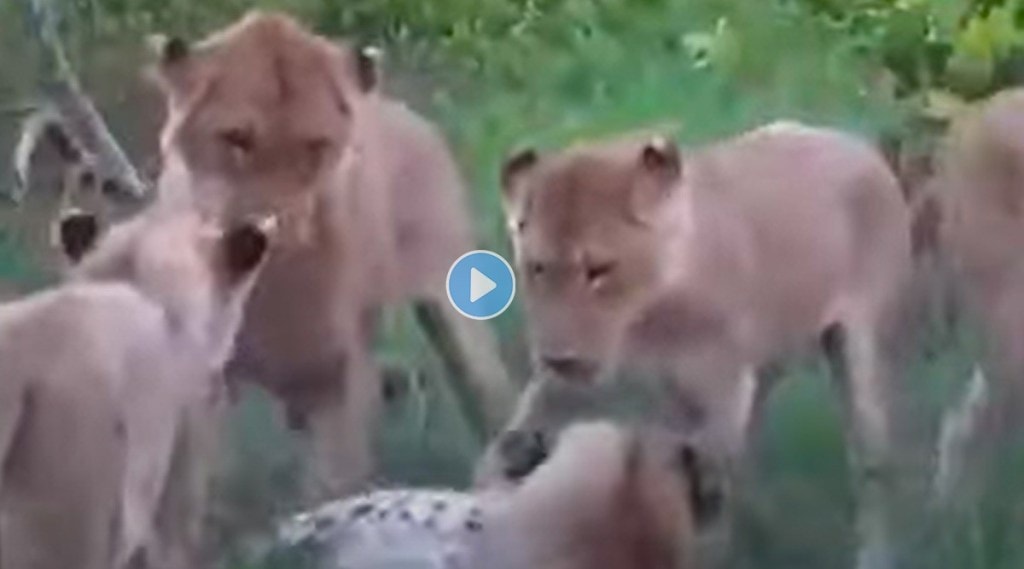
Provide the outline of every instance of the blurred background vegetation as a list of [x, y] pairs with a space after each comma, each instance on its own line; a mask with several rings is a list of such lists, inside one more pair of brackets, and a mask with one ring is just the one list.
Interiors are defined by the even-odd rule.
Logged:
[[[507, 252], [497, 198], [496, 169], [510, 149], [527, 143], [551, 148], [580, 138], [660, 124], [686, 143], [698, 143], [783, 116], [836, 126], [875, 137], [890, 133], [927, 148], [948, 118], [969, 103], [1024, 78], [1024, 4], [1015, 0], [142, 0], [51, 0], [60, 16], [60, 32], [82, 83], [138, 166], [153, 156], [163, 106], [143, 79], [145, 35], [156, 31], [197, 39], [255, 7], [287, 10], [323, 34], [356, 39], [385, 49], [386, 88], [444, 126], [467, 176], [482, 246]], [[795, 367], [773, 398], [755, 480], [745, 498], [735, 568], [835, 568], [850, 564], [853, 491], [847, 473], [837, 404], [819, 361]], [[380, 343], [381, 358], [418, 369], [416, 381], [390, 406], [379, 431], [383, 481], [390, 483], [464, 485], [476, 452], [437, 375], [439, 369], [404, 309], [389, 312]], [[212, 524], [225, 567], [249, 567], [273, 516], [290, 510], [302, 454], [297, 441], [281, 427], [272, 403], [253, 391], [233, 418]], [[1024, 566], [1024, 454], [1019, 448], [994, 477], [990, 493], [963, 521], [945, 523], [922, 512], [907, 516], [911, 545], [904, 567], [1019, 569]], [[975, 352], [969, 330], [934, 328], [918, 347], [907, 381], [921, 445], [933, 443], [938, 415], [960, 391]], [[43, 171], [25, 204], [0, 210], [0, 289], [30, 290], [54, 276], [45, 234], [59, 176]], [[21, 121], [43, 82], [38, 44], [29, 32], [22, 0], [0, 1], [0, 156], [11, 155]], [[513, 368], [523, 372], [522, 321], [514, 309], [496, 321]], [[8, 166], [0, 162], [0, 185], [11, 180]], [[629, 388], [617, 387], [616, 398], [626, 400]]]

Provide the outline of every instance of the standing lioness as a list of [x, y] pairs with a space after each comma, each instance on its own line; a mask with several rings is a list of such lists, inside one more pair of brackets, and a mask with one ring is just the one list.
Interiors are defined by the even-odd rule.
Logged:
[[513, 393], [488, 328], [457, 315], [447, 302], [444, 280], [451, 263], [474, 246], [460, 177], [443, 139], [427, 121], [378, 92], [373, 60], [353, 49], [315, 36], [284, 15], [253, 13], [192, 48], [176, 38], [165, 43], [157, 73], [167, 97], [169, 112], [161, 137], [162, 160], [161, 187], [182, 188], [185, 192], [159, 196], [165, 207], [194, 207], [232, 219], [273, 212], [281, 218], [281, 236], [249, 304], [232, 374], [260, 383], [283, 399], [296, 423], [307, 425], [312, 434], [314, 482], [328, 497], [344, 493], [360, 482], [370, 470], [369, 429], [377, 415], [381, 386], [370, 354], [374, 316], [383, 304], [409, 298], [426, 299], [429, 309], [418, 314], [431, 318], [440, 311], [464, 353], [470, 385], [460, 387], [478, 397], [467, 409], [480, 413], [495, 427], [504, 421]]
[[962, 479], [963, 469], [988, 462], [1001, 443], [1024, 426], [1024, 280], [1024, 139], [1024, 89], [1013, 89], [995, 95], [957, 118], [938, 155], [936, 176], [932, 182], [932, 197], [941, 204], [940, 244], [951, 265], [972, 316], [977, 317], [985, 344], [985, 353], [964, 400], [946, 419], [941, 444], [938, 489], [945, 500], [964, 493], [964, 483], [978, 480]]
[[59, 228], [62, 249], [74, 259], [86, 254], [68, 282], [0, 307], [0, 566], [4, 569], [97, 569], [153, 567], [180, 569], [194, 566], [205, 505], [210, 427], [216, 423], [221, 374], [242, 317], [242, 310], [269, 247], [269, 234], [252, 223], [224, 229], [190, 212], [170, 215], [147, 211], [99, 238], [96, 219], [80, 213], [62, 218]]
[[[681, 418], [697, 425], [726, 456], [739, 457], [770, 384], [764, 369], [782, 357], [821, 341], [833, 365], [838, 389], [844, 396], [858, 473], [867, 482], [860, 522], [866, 545], [860, 567], [878, 567], [888, 548], [877, 471], [885, 466], [889, 442], [888, 391], [891, 378], [887, 351], [911, 262], [909, 217], [895, 179], [880, 156], [867, 144], [840, 133], [781, 122], [703, 149], [683, 153], [664, 137], [587, 144], [545, 157], [529, 149], [510, 159], [503, 169], [503, 195], [539, 375], [521, 406], [513, 428], [552, 426], [543, 411], [557, 383], [593, 383], [623, 365], [668, 377], [676, 389]], [[484, 478], [494, 473], [496, 464], [484, 463]]]

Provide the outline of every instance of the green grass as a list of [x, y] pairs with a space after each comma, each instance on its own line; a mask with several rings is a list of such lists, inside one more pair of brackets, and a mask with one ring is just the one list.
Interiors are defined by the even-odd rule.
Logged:
[[[393, 89], [443, 126], [470, 183], [481, 245], [507, 253], [498, 197], [497, 172], [503, 156], [521, 145], [555, 148], [579, 139], [665, 123], [685, 144], [697, 144], [784, 116], [870, 134], [895, 124], [906, 110], [872, 87], [872, 62], [859, 59], [838, 34], [797, 12], [774, 10], [772, 2], [725, 0], [658, 0], [602, 3], [568, 0], [561, 2], [534, 2], [550, 10], [544, 18], [526, 23], [520, 34], [466, 34], [459, 25], [436, 24], [443, 34], [424, 24], [419, 37], [389, 43], [388, 71]], [[794, 368], [772, 397], [758, 454], [756, 476], [744, 494], [734, 567], [746, 569], [831, 569], [849, 566], [854, 542], [851, 524], [854, 500], [836, 395], [819, 361]], [[421, 370], [423, 387], [388, 408], [376, 432], [382, 480], [394, 484], [465, 486], [476, 452], [454, 407], [438, 365], [404, 309], [389, 312], [378, 351], [384, 361]], [[213, 517], [226, 568], [243, 569], [266, 536], [271, 519], [294, 507], [302, 464], [302, 447], [281, 425], [271, 400], [251, 389], [233, 415]], [[1018, 446], [993, 476], [990, 490], [970, 517], [948, 523], [923, 511], [910, 512], [908, 532], [917, 539], [905, 566], [915, 569], [1018, 569], [1024, 566], [1024, 445]], [[976, 348], [967, 332], [929, 338], [929, 355], [919, 350], [904, 379], [920, 447], [933, 445], [938, 415], [960, 394]], [[510, 362], [517, 371], [525, 369], [521, 315], [515, 307], [494, 322]], [[207, 14], [199, 7], [173, 24], [193, 35], [219, 26], [242, 10], [234, 1]], [[328, 32], [346, 28], [342, 16], [313, 0], [274, 2], [294, 6]], [[0, 232], [0, 279], [27, 276], [31, 266]], [[435, 8], [465, 11], [451, 21], [466, 23], [480, 14], [508, 11], [503, 2], [438, 2]], [[690, 33], [718, 34], [708, 67], [687, 48], [701, 37]], [[371, 4], [353, 1], [351, 11], [373, 15]], [[387, 5], [397, 11], [422, 5], [395, 1]], [[629, 388], [608, 395], [626, 399]], [[444, 12], [424, 15], [444, 20]]]
[[0, 226], [0, 283], [9, 283], [10, 288], [26, 288], [37, 287], [46, 281], [46, 278], [22, 252], [22, 248], [16, 236], [6, 231]]
[[[758, 22], [767, 28], [746, 36], [738, 67], [764, 65], [755, 82], [695, 67], [688, 56], [676, 50], [628, 50], [630, 38], [608, 38], [597, 32], [575, 45], [550, 48], [531, 54], [539, 58], [514, 89], [503, 83], [439, 91], [422, 109], [442, 121], [470, 178], [481, 241], [488, 247], [507, 252], [495, 176], [501, 159], [513, 148], [529, 144], [551, 149], [579, 139], [657, 124], [672, 124], [680, 141], [696, 144], [782, 116], [833, 125], [869, 135], [891, 123], [901, 110], [857, 91], [856, 64], [837, 51], [802, 52], [825, 38], [807, 37], [790, 47], [777, 39], [800, 32], [801, 22]], [[796, 368], [773, 395], [758, 455], [757, 477], [744, 497], [734, 566], [745, 568], [836, 568], [850, 565], [855, 544], [851, 522], [855, 501], [835, 393], [820, 364]], [[384, 478], [395, 484], [464, 484], [474, 457], [436, 373], [419, 402], [406, 402], [386, 415], [379, 439]], [[937, 546], [914, 554], [914, 566], [942, 569], [992, 569], [1024, 565], [1017, 539], [1024, 525], [1006, 499], [1013, 483], [995, 485], [980, 514], [964, 529], [979, 539], [949, 539], [939, 555]], [[931, 445], [940, 411], [957, 396], [969, 371], [971, 342], [957, 335], [931, 358], [916, 358], [906, 378], [916, 419], [925, 426], [919, 445]], [[514, 312], [494, 323], [513, 353], [521, 353], [521, 317]], [[385, 351], [422, 353], [408, 329], [383, 342]], [[911, 518], [922, 527], [911, 535], [931, 535], [926, 513]], [[421, 415], [425, 407], [433, 423], [424, 430]], [[1021, 472], [1018, 465], [1009, 464], [1006, 478]], [[649, 46], [651, 42], [637, 38], [636, 46]]]

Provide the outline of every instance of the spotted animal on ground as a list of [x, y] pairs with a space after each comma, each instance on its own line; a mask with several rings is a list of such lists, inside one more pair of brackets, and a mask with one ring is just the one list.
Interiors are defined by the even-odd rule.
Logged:
[[280, 530], [280, 550], [303, 549], [324, 569], [351, 567], [404, 567], [478, 569], [636, 569], [692, 569], [696, 527], [715, 514], [714, 474], [691, 444], [655, 428], [628, 428], [603, 421], [573, 424], [560, 435], [543, 460], [526, 466], [513, 487], [476, 493], [421, 489], [383, 490], [324, 505], [291, 518]]

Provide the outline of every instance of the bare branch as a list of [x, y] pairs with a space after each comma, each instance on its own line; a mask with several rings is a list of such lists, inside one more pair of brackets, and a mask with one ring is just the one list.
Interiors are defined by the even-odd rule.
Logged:
[[31, 114], [39, 109], [38, 103], [30, 102], [19, 102], [0, 106], [0, 117], [13, 117], [15, 118]]
[[46, 110], [39, 110], [32, 113], [23, 121], [20, 136], [14, 151], [13, 162], [13, 185], [8, 197], [19, 203], [24, 196], [31, 181], [31, 160], [42, 140], [47, 126], [53, 118]]
[[[142, 198], [148, 194], [150, 186], [140, 175], [111, 133], [103, 119], [89, 98], [83, 91], [69, 63], [57, 30], [55, 11], [48, 0], [23, 0], [29, 13], [29, 19], [35, 35], [44, 48], [45, 62], [49, 78], [43, 90], [43, 95], [48, 111], [44, 118], [59, 120], [64, 132], [82, 152], [91, 157], [97, 179], [101, 180], [107, 190], [134, 198]], [[31, 132], [23, 134], [22, 140], [27, 144], [39, 140]], [[17, 175], [23, 183], [28, 178], [26, 170], [20, 170]], [[25, 123], [26, 128], [34, 126], [31, 119]], [[34, 147], [26, 147], [29, 157]], [[24, 192], [24, 185], [19, 191]]]
[[47, 97], [60, 117], [70, 136], [95, 159], [94, 164], [96, 176], [104, 185], [113, 184], [107, 191], [126, 194], [134, 198], [142, 198], [148, 194], [150, 187], [131, 163], [106, 126], [102, 118], [89, 99], [76, 85], [66, 82], [57, 82], [48, 89]]

